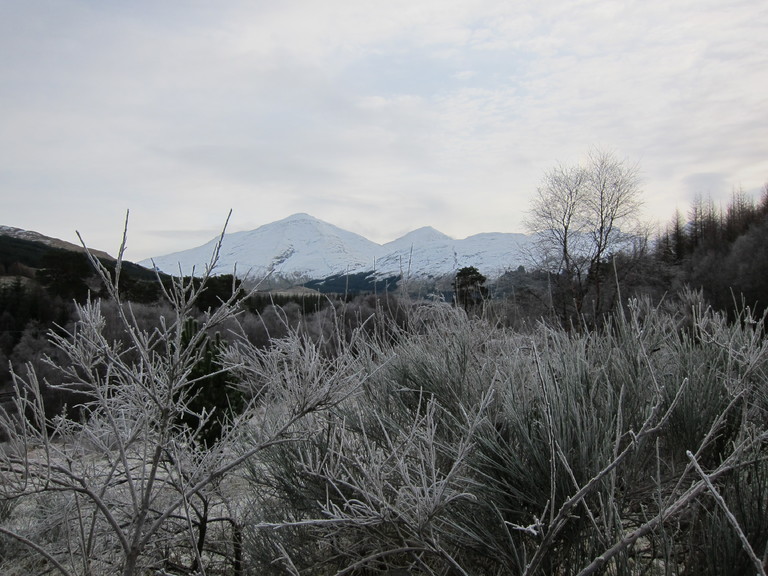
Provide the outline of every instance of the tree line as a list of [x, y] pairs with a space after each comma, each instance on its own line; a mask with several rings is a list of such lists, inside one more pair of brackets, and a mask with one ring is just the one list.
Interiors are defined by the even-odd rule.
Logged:
[[677, 281], [701, 288], [709, 302], [719, 309], [732, 311], [743, 304], [754, 307], [760, 313], [768, 308], [768, 184], [759, 199], [753, 198], [741, 190], [734, 191], [726, 206], [717, 206], [711, 198], [698, 198], [690, 208], [686, 218], [677, 213], [659, 236], [654, 249], [657, 260], [670, 266], [676, 273]]

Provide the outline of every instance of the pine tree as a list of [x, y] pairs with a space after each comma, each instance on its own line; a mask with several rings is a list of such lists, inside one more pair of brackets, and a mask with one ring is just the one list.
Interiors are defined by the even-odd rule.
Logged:
[[[199, 361], [194, 366], [188, 377], [192, 384], [189, 389], [189, 397], [186, 403], [187, 411], [180, 417], [183, 424], [196, 431], [195, 439], [207, 447], [212, 446], [221, 436], [223, 427], [229, 415], [238, 414], [244, 405], [243, 393], [234, 386], [227, 372], [223, 371], [220, 359], [223, 348], [221, 336], [218, 332], [212, 338], [207, 336], [199, 344], [204, 350]], [[182, 335], [182, 345], [187, 346], [200, 328], [197, 320], [188, 317], [185, 323]], [[208, 418], [204, 421], [200, 414], [209, 414]]]
[[486, 281], [486, 277], [479, 272], [476, 267], [471, 266], [462, 268], [457, 272], [454, 284], [455, 303], [462, 306], [465, 310], [469, 310], [482, 303], [487, 296], [488, 290], [484, 285]]

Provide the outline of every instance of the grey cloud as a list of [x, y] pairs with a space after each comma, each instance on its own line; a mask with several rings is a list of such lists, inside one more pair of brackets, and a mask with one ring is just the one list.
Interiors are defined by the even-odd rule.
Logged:
[[200, 170], [203, 166], [214, 172], [216, 177], [225, 180], [238, 180], [242, 183], [257, 186], [261, 183], [280, 182], [291, 182], [296, 185], [323, 184], [331, 183], [338, 179], [338, 174], [331, 169], [318, 164], [311, 156], [301, 157], [283, 148], [273, 147], [268, 143], [261, 143], [246, 147], [202, 144], [180, 149], [169, 153]]
[[709, 196], [714, 197], [718, 196], [728, 189], [728, 181], [729, 179], [727, 174], [712, 172], [690, 174], [683, 179], [683, 185], [686, 192], [687, 199], [693, 201], [697, 196], [704, 198]]
[[[686, 203], [694, 192], [728, 193], [735, 185], [755, 190], [768, 175], [763, 142], [768, 123], [764, 101], [768, 52], [757, 49], [768, 28], [761, 5], [748, 1], [721, 5], [685, 0], [671, 4], [657, 0], [620, 6], [601, 0], [575, 5], [564, 1], [522, 5], [452, 1], [349, 3], [344, 1], [279, 3], [149, 2], [112, 3], [71, 1], [5, 3], [0, 12], [0, 142], [0, 191], [8, 226], [24, 222], [41, 206], [54, 206], [75, 228], [85, 218], [94, 233], [107, 212], [151, 212], [141, 231], [169, 226], [168, 236], [150, 234], [155, 255], [161, 242], [185, 236], [171, 226], [202, 230], [219, 223], [210, 213], [212, 199], [237, 213], [258, 214], [256, 225], [303, 210], [343, 226], [345, 220], [381, 230], [431, 225], [457, 237], [491, 229], [514, 231], [543, 171], [557, 161], [572, 161], [594, 144], [641, 162], [650, 198]], [[669, 208], [660, 201], [658, 211], [664, 220]], [[102, 224], [105, 239], [114, 232]]]

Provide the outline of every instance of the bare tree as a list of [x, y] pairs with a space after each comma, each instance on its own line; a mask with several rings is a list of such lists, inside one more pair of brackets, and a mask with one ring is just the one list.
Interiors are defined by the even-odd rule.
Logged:
[[584, 198], [587, 194], [587, 174], [585, 169], [579, 166], [568, 166], [559, 165], [546, 173], [526, 222], [527, 227], [538, 236], [541, 262], [548, 269], [558, 273], [564, 273], [570, 277], [579, 277], [582, 272], [579, 259], [574, 257], [582, 251], [578, 241], [583, 242], [586, 221], [583, 216], [584, 208]]
[[602, 281], [600, 266], [617, 253], [628, 249], [638, 230], [638, 215], [641, 204], [638, 167], [620, 160], [610, 153], [596, 150], [588, 155], [586, 163], [572, 166], [559, 165], [546, 173], [528, 214], [526, 226], [538, 238], [536, 259], [538, 265], [560, 278], [568, 288], [577, 313], [581, 313], [585, 297], [590, 288], [595, 289], [595, 300], [599, 306]]

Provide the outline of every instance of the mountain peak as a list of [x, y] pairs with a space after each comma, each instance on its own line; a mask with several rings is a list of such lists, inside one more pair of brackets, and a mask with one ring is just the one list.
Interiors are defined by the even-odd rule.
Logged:
[[412, 231], [397, 239], [385, 245], [388, 246], [392, 246], [406, 244], [421, 244], [437, 242], [449, 242], [453, 240], [452, 238], [430, 226], [425, 226]]
[[297, 222], [304, 221], [317, 222], [321, 221], [307, 213], [299, 212], [300, 213], [295, 213], [282, 219], [276, 222]]
[[[227, 234], [223, 237], [217, 273], [229, 273], [236, 265], [239, 272], [257, 278], [273, 275], [299, 280], [321, 279], [338, 274], [373, 272], [380, 277], [400, 274], [406, 267], [412, 276], [439, 276], [453, 273], [463, 266], [475, 266], [489, 277], [517, 267], [525, 262], [522, 247], [528, 237], [517, 234], [491, 234], [483, 241], [476, 239], [455, 240], [430, 226], [424, 226], [384, 245], [380, 245], [350, 231], [338, 227], [305, 213], [295, 213], [281, 220], [264, 225], [254, 230]], [[210, 257], [212, 243], [196, 248], [143, 261], [144, 266], [152, 261], [161, 270], [173, 273], [181, 268], [184, 274], [192, 273], [192, 269], [201, 270]]]

